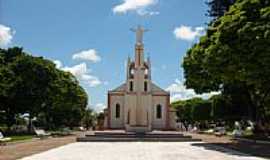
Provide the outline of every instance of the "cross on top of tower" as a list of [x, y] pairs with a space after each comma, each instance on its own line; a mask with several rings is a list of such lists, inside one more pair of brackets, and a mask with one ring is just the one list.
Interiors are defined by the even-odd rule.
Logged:
[[130, 30], [136, 33], [136, 44], [140, 44], [138, 45], [143, 44], [143, 36], [144, 32], [150, 31], [147, 29], [145, 29], [139, 25], [136, 29], [134, 28], [133, 28]]

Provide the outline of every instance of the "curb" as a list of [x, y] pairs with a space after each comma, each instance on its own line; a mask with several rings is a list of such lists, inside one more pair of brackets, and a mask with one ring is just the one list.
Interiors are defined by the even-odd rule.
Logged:
[[247, 142], [261, 144], [270, 144], [270, 141], [256, 140], [249, 139], [245, 138], [234, 138], [235, 140]]

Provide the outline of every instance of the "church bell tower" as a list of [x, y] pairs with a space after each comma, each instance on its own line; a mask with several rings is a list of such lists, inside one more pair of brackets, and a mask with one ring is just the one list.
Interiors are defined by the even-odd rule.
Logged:
[[131, 126], [142, 127], [142, 126], [147, 128], [147, 130], [149, 129], [151, 118], [150, 110], [148, 106], [151, 106], [151, 77], [150, 58], [146, 59], [145, 61], [144, 54], [143, 34], [148, 31], [140, 26], [139, 26], [135, 29], [131, 29], [132, 31], [136, 33], [135, 53], [135, 57], [133, 62], [130, 58], [128, 58], [127, 67], [127, 76], [126, 91], [129, 95], [133, 95], [134, 105], [134, 107], [129, 108], [128, 111], [127, 121]]
[[150, 58], [148, 56], [147, 61], [145, 61], [144, 56], [143, 34], [149, 30], [143, 28], [139, 25], [136, 29], [132, 29], [130, 30], [136, 33], [135, 53], [135, 59], [133, 63], [128, 57], [127, 68], [127, 79], [129, 86], [127, 87], [129, 92], [148, 92], [150, 91], [150, 87], [149, 82], [151, 78]]

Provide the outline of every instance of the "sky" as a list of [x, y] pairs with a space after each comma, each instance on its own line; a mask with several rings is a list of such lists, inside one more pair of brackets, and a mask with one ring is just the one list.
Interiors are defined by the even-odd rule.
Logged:
[[135, 34], [129, 30], [139, 25], [150, 30], [144, 36], [145, 55], [150, 56], [152, 65], [152, 78], [155, 83], [171, 93], [171, 101], [184, 100], [196, 97], [207, 98], [216, 93], [215, 92], [198, 95], [191, 89], [187, 89], [184, 85], [184, 79], [183, 70], [181, 64], [187, 51], [204, 33], [207, 23], [210, 19], [205, 15], [208, 9], [204, 0], [83, 0], [0, 0], [0, 47], [5, 48], [16, 46], [23, 47], [25, 51], [35, 56], [42, 56], [55, 62], [56, 66], [60, 69], [70, 72], [75, 75], [88, 94], [89, 96], [89, 107], [94, 109], [99, 112], [106, 107], [107, 97], [107, 92], [117, 87], [124, 82], [126, 77], [125, 70], [125, 63], [128, 56], [134, 57]]

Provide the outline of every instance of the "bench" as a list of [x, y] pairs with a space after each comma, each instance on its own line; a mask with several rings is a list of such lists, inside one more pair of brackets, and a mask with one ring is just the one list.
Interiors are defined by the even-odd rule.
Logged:
[[0, 132], [0, 145], [6, 145], [7, 142], [11, 141], [11, 138], [7, 137], [5, 138], [3, 134]]

